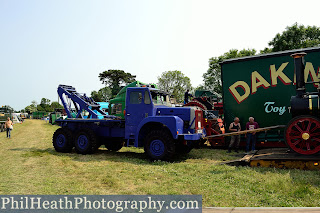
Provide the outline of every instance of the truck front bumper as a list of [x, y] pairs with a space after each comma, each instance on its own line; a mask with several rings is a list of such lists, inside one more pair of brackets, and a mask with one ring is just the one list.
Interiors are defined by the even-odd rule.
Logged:
[[179, 134], [179, 136], [183, 136], [184, 140], [189, 141], [196, 141], [201, 139], [205, 137], [205, 135], [201, 133], [196, 133], [198, 134]]

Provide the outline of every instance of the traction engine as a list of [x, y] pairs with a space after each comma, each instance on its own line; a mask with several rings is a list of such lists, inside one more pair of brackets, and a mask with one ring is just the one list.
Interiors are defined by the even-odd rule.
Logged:
[[[307, 155], [311, 155], [320, 152], [320, 116], [319, 111], [320, 107], [319, 95], [320, 97], [320, 86], [319, 82], [306, 82], [304, 74], [304, 57], [307, 53], [297, 53], [290, 56], [294, 58], [295, 71], [296, 79], [296, 95], [291, 97], [290, 105], [291, 105], [290, 111], [292, 115], [292, 118], [287, 125], [285, 131], [285, 140], [288, 147], [292, 150], [300, 154]], [[318, 84], [317, 91], [311, 92], [306, 92], [306, 83]]]
[[[217, 114], [220, 114], [222, 107], [222, 105], [220, 108], [216, 109], [215, 104], [211, 103], [210, 98], [204, 97], [196, 97], [198, 98], [193, 98], [191, 101], [184, 105], [185, 106], [196, 106], [202, 109], [203, 111], [203, 121], [204, 127], [206, 131], [207, 136], [214, 135], [223, 134], [225, 133], [225, 129], [223, 124], [223, 120], [217, 115], [214, 113], [214, 109], [216, 112], [218, 109], [219, 113]], [[209, 140], [211, 146], [224, 146], [224, 138], [222, 137], [217, 137]]]

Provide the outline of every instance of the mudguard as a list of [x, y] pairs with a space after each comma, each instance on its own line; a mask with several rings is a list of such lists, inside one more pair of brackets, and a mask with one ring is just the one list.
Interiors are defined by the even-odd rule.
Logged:
[[138, 144], [138, 139], [141, 128], [145, 125], [152, 122], [153, 123], [159, 123], [167, 127], [170, 131], [174, 139], [177, 139], [179, 134], [183, 134], [183, 121], [180, 117], [176, 116], [152, 116], [145, 118], [138, 126], [137, 131], [135, 135], [135, 145], [137, 148]]

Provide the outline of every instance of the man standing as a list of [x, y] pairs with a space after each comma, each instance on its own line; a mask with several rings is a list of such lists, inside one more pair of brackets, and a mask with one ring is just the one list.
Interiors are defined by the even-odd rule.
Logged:
[[7, 136], [7, 138], [10, 138], [11, 136], [11, 132], [13, 123], [8, 116], [6, 123], [5, 121], [5, 125]]
[[[240, 140], [240, 135], [232, 135], [231, 138], [230, 145], [229, 143], [228, 153], [230, 153], [232, 148], [235, 142], [235, 152], [239, 153], [238, 152], [238, 151]], [[239, 122], [240, 122], [239, 118], [237, 117], [235, 117], [234, 120], [234, 122], [230, 124], [229, 129], [230, 132], [236, 132], [241, 131], [241, 126]]]
[[[251, 140], [252, 142], [252, 151], [256, 150], [255, 149], [256, 139], [256, 132], [252, 132], [254, 133], [247, 133], [246, 138], [247, 136], [246, 150], [247, 154], [250, 150], [249, 149]], [[258, 129], [259, 127], [258, 123], [254, 121], [254, 119], [255, 118], [251, 117], [249, 118], [249, 122], [247, 122], [246, 126], [246, 130], [251, 130]]]
[[190, 97], [193, 97], [192, 94], [189, 94], [189, 89], [185, 92], [184, 97], [184, 104], [186, 104], [190, 101], [188, 100], [190, 95]]

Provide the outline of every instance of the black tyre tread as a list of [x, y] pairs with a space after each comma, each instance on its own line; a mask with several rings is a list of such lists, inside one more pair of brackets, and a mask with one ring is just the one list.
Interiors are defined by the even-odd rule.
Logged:
[[[146, 154], [153, 160], [161, 160], [168, 161], [172, 159], [175, 153], [175, 145], [174, 140], [169, 132], [165, 130], [153, 130], [148, 134], [147, 134], [145, 138], [144, 149]], [[155, 139], [159, 139], [163, 141], [165, 144], [165, 151], [163, 155], [161, 156], [154, 156], [150, 153], [149, 148], [150, 143]]]
[[[59, 152], [68, 153], [72, 151], [73, 145], [72, 140], [73, 142], [72, 133], [69, 129], [65, 128], [59, 128], [54, 132], [52, 140], [53, 145], [56, 151]], [[57, 146], [55, 143], [56, 137], [60, 134], [64, 134], [64, 135], [66, 138], [66, 143], [65, 147], [62, 148]]]
[[193, 148], [189, 146], [182, 144], [178, 143], [180, 144], [176, 144], [176, 148], [175, 149], [176, 153], [181, 154], [188, 154]]
[[[93, 154], [99, 147], [99, 143], [95, 134], [91, 129], [82, 129], [76, 136], [74, 139], [74, 143], [75, 149], [78, 154]], [[80, 135], [84, 135], [83, 134], [87, 136], [89, 140], [89, 142], [88, 147], [84, 150], [80, 149], [77, 145], [77, 139]]]
[[[286, 145], [290, 150], [291, 151], [295, 153], [299, 154], [301, 153], [298, 153], [294, 150], [288, 145], [286, 135], [288, 129], [288, 125], [289, 127], [291, 123], [298, 119], [305, 118], [312, 118], [319, 121], [320, 123], [320, 119], [314, 116], [308, 115], [299, 115], [301, 116], [297, 116], [291, 119], [286, 126], [284, 132], [285, 143]], [[311, 155], [314, 155], [320, 153], [318, 152], [313, 154]]]
[[105, 147], [110, 151], [111, 151], [115, 152], [120, 150], [123, 146], [124, 145], [124, 141], [121, 139], [117, 139], [119, 140], [114, 140], [108, 141], [105, 143]]

